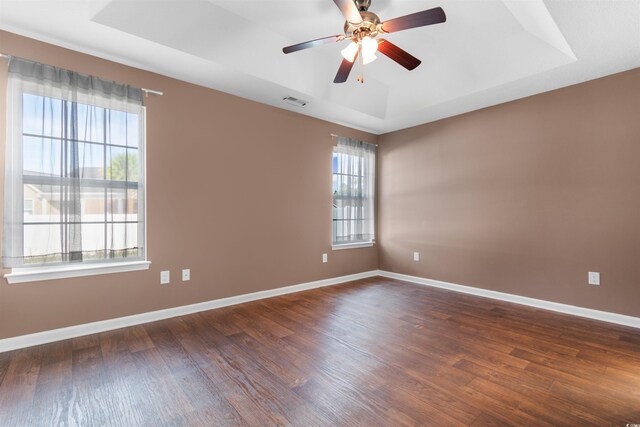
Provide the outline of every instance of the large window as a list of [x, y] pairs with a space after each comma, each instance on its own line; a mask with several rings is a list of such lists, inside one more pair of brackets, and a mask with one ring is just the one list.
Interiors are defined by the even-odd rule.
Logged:
[[10, 64], [8, 134], [5, 174], [5, 220], [3, 254], [4, 265], [10, 267], [46, 266], [76, 263], [144, 260], [144, 109], [140, 90], [49, 66], [13, 58]]
[[375, 188], [375, 145], [338, 136], [336, 146], [333, 153], [333, 237], [332, 242], [334, 249], [357, 246], [363, 246], [372, 244], [375, 238], [374, 198]]

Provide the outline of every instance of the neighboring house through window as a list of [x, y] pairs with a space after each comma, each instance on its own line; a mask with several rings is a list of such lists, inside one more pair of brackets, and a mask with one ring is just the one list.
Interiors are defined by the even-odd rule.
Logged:
[[34, 200], [32, 199], [25, 198], [24, 201], [24, 210], [25, 216], [33, 214], [33, 212]]
[[375, 160], [376, 146], [368, 143], [342, 137], [337, 137], [337, 144], [333, 152], [333, 232], [332, 245], [334, 249], [372, 245], [375, 238], [375, 203], [374, 199], [375, 187]]

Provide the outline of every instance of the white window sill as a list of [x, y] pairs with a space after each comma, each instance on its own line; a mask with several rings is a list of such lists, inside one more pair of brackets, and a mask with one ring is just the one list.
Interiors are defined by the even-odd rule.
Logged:
[[9, 284], [76, 277], [135, 271], [144, 270], [148, 270], [151, 263], [150, 261], [133, 261], [129, 262], [101, 263], [78, 265], [68, 266], [70, 265], [51, 267], [14, 268], [11, 273], [5, 274], [5, 278]]
[[332, 245], [332, 250], [339, 250], [348, 249], [361, 248], [372, 247], [374, 244], [374, 242], [361, 242], [357, 243], [335, 244]]

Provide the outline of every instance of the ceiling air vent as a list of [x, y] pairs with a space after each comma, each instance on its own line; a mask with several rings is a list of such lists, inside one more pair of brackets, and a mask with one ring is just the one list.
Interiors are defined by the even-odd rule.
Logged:
[[307, 103], [307, 101], [301, 100], [294, 97], [289, 96], [282, 99], [289, 104], [299, 107], [306, 107]]

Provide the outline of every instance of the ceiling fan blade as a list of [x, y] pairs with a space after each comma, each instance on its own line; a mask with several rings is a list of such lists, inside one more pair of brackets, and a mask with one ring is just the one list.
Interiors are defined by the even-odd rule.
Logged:
[[358, 9], [353, 0], [333, 0], [338, 7], [341, 11], [347, 21], [354, 24], [358, 24], [362, 22], [362, 18]]
[[441, 7], [431, 9], [407, 15], [389, 20], [382, 23], [382, 28], [383, 32], [388, 33], [395, 32], [418, 27], [441, 23], [446, 21], [446, 15]]
[[343, 58], [337, 73], [334, 79], [334, 83], [343, 83], [347, 80], [351, 70], [357, 59], [358, 55], [357, 52], [352, 63]]
[[384, 39], [379, 39], [378, 44], [378, 52], [382, 53], [402, 66], [408, 70], [413, 70], [421, 64], [421, 61], [410, 54], [404, 50], [400, 48], [388, 41]]
[[333, 36], [316, 39], [301, 43], [285, 47], [281, 50], [286, 54], [309, 48], [318, 46], [320, 45], [332, 43], [340, 41], [344, 39], [344, 35], [337, 35]]

